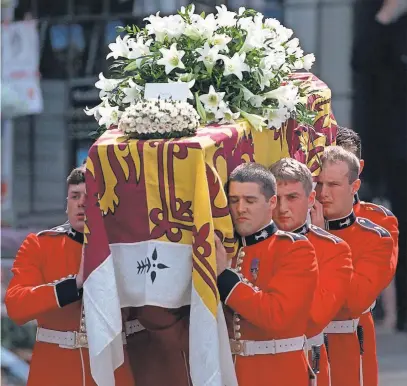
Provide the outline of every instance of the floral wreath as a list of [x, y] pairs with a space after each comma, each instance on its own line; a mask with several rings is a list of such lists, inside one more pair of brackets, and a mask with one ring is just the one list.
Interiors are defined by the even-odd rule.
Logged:
[[[111, 51], [106, 57], [114, 59], [108, 79], [101, 73], [95, 85], [100, 91], [101, 104], [85, 110], [86, 114], [94, 116], [100, 125], [97, 134], [117, 125], [123, 132], [147, 135], [151, 130], [155, 137], [168, 133], [193, 134], [199, 124], [218, 123], [232, 123], [239, 118], [247, 119], [255, 129], [278, 128], [290, 117], [294, 117], [300, 123], [312, 125], [314, 114], [306, 108], [304, 101], [308, 91], [305, 83], [291, 79], [290, 75], [299, 70], [309, 70], [315, 59], [313, 54], [305, 55], [292, 31], [273, 18], [266, 18], [259, 12], [241, 7], [237, 13], [228, 10], [224, 5], [216, 7], [217, 14], [195, 14], [195, 5], [180, 8], [179, 14], [162, 17], [158, 13], [145, 18], [148, 23], [142, 30], [136, 26], [118, 27], [118, 33], [125, 33], [124, 37], [118, 36], [115, 43], [108, 44]], [[182, 129], [165, 119], [161, 123], [163, 115], [175, 116], [174, 110], [187, 112], [186, 102], [181, 106], [177, 101], [146, 101], [144, 97], [145, 85], [149, 83], [170, 83], [185, 82], [189, 90], [188, 101], [198, 112], [196, 122], [193, 113], [187, 124], [178, 119]], [[148, 105], [149, 114], [142, 114], [143, 110], [139, 108], [144, 103], [145, 109]], [[166, 106], [166, 113], [161, 108], [160, 102], [172, 104]], [[138, 128], [143, 121], [141, 133]], [[187, 116], [181, 113], [177, 116]]]

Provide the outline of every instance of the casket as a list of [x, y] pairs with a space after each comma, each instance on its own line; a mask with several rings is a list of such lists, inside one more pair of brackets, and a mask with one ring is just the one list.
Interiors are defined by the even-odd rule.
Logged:
[[308, 99], [308, 107], [316, 113], [314, 128], [300, 126], [292, 119], [279, 129], [256, 131], [245, 121], [223, 126], [218, 125], [201, 127], [195, 137], [167, 140], [129, 140], [117, 130], [110, 130], [104, 133], [88, 152], [86, 181], [88, 197], [86, 233], [84, 301], [92, 374], [99, 385], [114, 385], [113, 372], [123, 361], [122, 324], [121, 309], [125, 307], [140, 307], [151, 305], [166, 308], [177, 308], [190, 304], [189, 356], [193, 385], [230, 385], [234, 383], [233, 367], [225, 324], [216, 284], [216, 264], [214, 244], [214, 231], [223, 240], [229, 254], [233, 256], [236, 250], [232, 224], [223, 187], [231, 171], [242, 162], [258, 162], [268, 167], [283, 157], [293, 157], [307, 164], [314, 175], [318, 175], [320, 164], [319, 157], [325, 148], [335, 140], [336, 124], [330, 106], [331, 92], [325, 84], [311, 74], [295, 74], [298, 79], [309, 81], [313, 91]]

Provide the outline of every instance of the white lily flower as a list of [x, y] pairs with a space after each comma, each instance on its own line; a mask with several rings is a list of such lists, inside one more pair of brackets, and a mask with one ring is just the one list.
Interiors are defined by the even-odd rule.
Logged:
[[177, 39], [184, 33], [186, 26], [186, 24], [183, 18], [179, 15], [172, 15], [164, 18], [166, 22], [166, 33], [168, 37], [171, 41], [173, 39]]
[[217, 23], [213, 14], [209, 14], [205, 19], [199, 15], [195, 15], [191, 20], [191, 24], [187, 24], [184, 31], [184, 34], [194, 40], [203, 39], [207, 40], [213, 37], [214, 32], [218, 27]]
[[157, 12], [156, 15], [151, 15], [148, 17], [144, 18], [145, 21], [149, 21], [151, 23], [146, 25], [146, 29], [147, 29], [149, 35], [154, 35], [156, 36], [156, 40], [160, 42], [163, 42], [166, 35], [166, 24], [165, 19], [158, 15], [161, 12]]
[[267, 127], [267, 125], [264, 118], [263, 117], [256, 114], [251, 114], [241, 110], [240, 115], [248, 121], [255, 130], [262, 131], [263, 127]]
[[235, 113], [232, 112], [227, 104], [223, 101], [222, 100], [217, 111], [215, 114], [215, 118], [222, 121], [218, 122], [221, 124], [226, 123], [234, 123], [236, 119], [238, 119], [240, 115], [240, 113], [239, 112]]
[[95, 83], [95, 87], [102, 90], [99, 93], [99, 97], [102, 99], [108, 95], [108, 93], [115, 89], [118, 85], [119, 83], [123, 81], [123, 79], [108, 79], [104, 77], [103, 73], [99, 73], [99, 79], [100, 80]]
[[[154, 40], [150, 39], [145, 42], [144, 41], [143, 37], [138, 37], [137, 40], [133, 39], [129, 39], [128, 41], [129, 53], [128, 58], [131, 59], [137, 59], [145, 56], [150, 55], [150, 46], [153, 41]], [[142, 61], [140, 60], [136, 62], [140, 63]]]
[[128, 58], [129, 53], [129, 49], [127, 43], [128, 38], [129, 40], [129, 35], [126, 35], [122, 40], [121, 36], [117, 36], [116, 41], [115, 43], [110, 43], [108, 46], [111, 51], [107, 56], [106, 59], [112, 57], [117, 60], [119, 56], [120, 57]]
[[268, 127], [271, 128], [273, 127], [277, 129], [281, 128], [282, 124], [285, 123], [290, 116], [290, 113], [286, 107], [280, 107], [282, 108], [270, 109], [272, 108], [268, 109], [265, 110]]
[[268, 92], [262, 95], [266, 99], [274, 99], [278, 101], [280, 107], [287, 107], [288, 110], [291, 111], [295, 110], [295, 105], [299, 102], [298, 87], [290, 83]]
[[252, 28], [254, 24], [253, 19], [252, 17], [246, 17], [239, 19], [237, 23], [238, 27], [239, 27], [242, 29], [247, 31], [248, 30]]
[[196, 51], [197, 52], [201, 55], [197, 60], [199, 62], [203, 62], [205, 67], [207, 70], [209, 74], [211, 74], [213, 68], [216, 63], [216, 61], [220, 58], [218, 46], [217, 48], [216, 46], [211, 48], [207, 42], [206, 41], [203, 48], [197, 48]]
[[138, 85], [130, 79], [129, 83], [129, 87], [125, 88], [122, 89], [122, 90], [126, 96], [122, 99], [121, 103], [133, 103], [137, 101], [141, 98], [141, 92], [143, 89], [143, 87]]
[[210, 40], [209, 42], [212, 46], [217, 47], [219, 51], [222, 51], [229, 52], [229, 49], [227, 45], [232, 39], [232, 38], [225, 34], [215, 34]]
[[104, 106], [100, 107], [99, 108], [98, 110], [101, 117], [98, 122], [100, 126], [105, 125], [108, 130], [112, 125], [117, 125], [120, 118], [122, 114], [122, 111], [119, 111], [119, 106], [110, 106], [107, 100], [106, 99]]
[[160, 51], [164, 57], [160, 59], [157, 62], [157, 64], [166, 66], [165, 67], [165, 71], [167, 75], [168, 74], [175, 68], [177, 68], [184, 69], [185, 67], [181, 60], [185, 53], [186, 52], [182, 50], [178, 51], [176, 47], [176, 43], [173, 43], [170, 48], [171, 49], [161, 48]]
[[182, 35], [184, 31], [186, 26], [185, 22], [180, 15], [173, 15], [164, 17], [160, 17], [158, 11], [156, 15], [152, 15], [144, 19], [150, 22], [150, 24], [147, 24], [146, 27], [149, 35], [155, 35], [158, 42], [163, 42], [167, 35], [169, 39], [178, 38]]
[[261, 60], [260, 64], [260, 68], [264, 69], [265, 70], [269, 70], [271, 69], [276, 70], [280, 68], [286, 61], [286, 53], [285, 49], [281, 46], [279, 46], [272, 50], [268, 51], [267, 56]]
[[249, 102], [252, 106], [257, 108], [261, 107], [265, 99], [263, 96], [257, 95], [253, 95], [249, 100]]
[[285, 27], [281, 25], [276, 30], [276, 43], [278, 43], [282, 44], [286, 42], [291, 38], [293, 34], [293, 30]]
[[276, 29], [281, 28], [281, 22], [274, 18], [266, 18], [264, 22], [265, 27], [274, 30], [278, 30]]
[[241, 16], [246, 10], [246, 8], [244, 7], [239, 7], [238, 12], [238, 16]]
[[315, 57], [313, 53], [309, 54], [308, 54], [303, 57], [304, 69], [308, 71], [310, 70], [312, 66], [315, 61]]
[[207, 94], [201, 95], [199, 98], [204, 105], [205, 105], [205, 109], [207, 109], [212, 112], [215, 112], [219, 106], [220, 102], [224, 99], [225, 92], [221, 92], [217, 93], [212, 85], [211, 85], [209, 89], [209, 93]]
[[235, 53], [233, 57], [231, 58], [228, 57], [223, 55], [219, 55], [224, 62], [225, 69], [223, 75], [226, 76], [231, 75], [235, 75], [239, 80], [243, 80], [243, 76], [242, 72], [247, 72], [250, 70], [249, 66], [245, 63], [244, 63], [246, 56], [245, 52], [239, 55], [239, 53]]
[[86, 108], [82, 111], [84, 111], [86, 115], [90, 116], [94, 116], [95, 120], [98, 121], [101, 117], [99, 110], [100, 107], [104, 106], [105, 102], [105, 99], [103, 99], [101, 103], [92, 108], [89, 109], [86, 105]]
[[229, 27], [234, 26], [236, 25], [236, 21], [235, 16], [236, 18], [236, 13], [234, 12], [228, 11], [225, 5], [220, 5], [222, 6], [216, 6], [216, 8], [218, 12], [216, 19], [219, 27]]
[[240, 87], [243, 92], [243, 97], [245, 101], [249, 101], [250, 99], [251, 98], [255, 96], [255, 94], [254, 94], [248, 89], [244, 86], [242, 85], [240, 85]]

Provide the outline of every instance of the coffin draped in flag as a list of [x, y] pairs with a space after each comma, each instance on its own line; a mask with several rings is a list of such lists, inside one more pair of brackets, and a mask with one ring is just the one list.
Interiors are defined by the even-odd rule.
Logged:
[[99, 386], [114, 385], [113, 371], [123, 363], [122, 320], [121, 308], [151, 305], [166, 308], [177, 308], [190, 304], [189, 359], [193, 385], [233, 386], [237, 384], [224, 317], [216, 284], [216, 264], [214, 232], [222, 239], [231, 258], [237, 252], [233, 230], [223, 186], [232, 170], [241, 163], [256, 161], [268, 167], [283, 157], [292, 156], [307, 164], [315, 176], [319, 170], [319, 156], [325, 147], [335, 141], [336, 123], [330, 109], [330, 91], [326, 85], [310, 74], [295, 75], [303, 81], [308, 80], [315, 88], [308, 100], [308, 105], [316, 114], [314, 129], [299, 126], [291, 119], [281, 129], [256, 131], [245, 121], [223, 126], [209, 126], [200, 128], [195, 137], [166, 140], [130, 140], [117, 130], [109, 130], [91, 147], [87, 161], [86, 181], [88, 197], [85, 237], [85, 268], [84, 301], [92, 375]]

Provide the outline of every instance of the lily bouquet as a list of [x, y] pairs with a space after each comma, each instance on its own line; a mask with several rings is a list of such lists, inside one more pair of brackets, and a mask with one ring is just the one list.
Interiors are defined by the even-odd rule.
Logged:
[[178, 14], [162, 17], [158, 13], [144, 19], [149, 23], [142, 29], [136, 26], [118, 27], [118, 33], [125, 33], [124, 37], [118, 36], [115, 43], [108, 45], [111, 51], [106, 57], [114, 59], [108, 79], [101, 73], [95, 85], [100, 91], [101, 103], [93, 108], [84, 110], [89, 115], [94, 115], [100, 126], [99, 133], [119, 124], [126, 109], [143, 100], [146, 83], [165, 83], [182, 82], [188, 84], [189, 92], [188, 101], [194, 106], [199, 114], [201, 124], [214, 123], [229, 123], [241, 117], [247, 119], [255, 129], [278, 128], [291, 116], [301, 123], [312, 124], [313, 116], [306, 108], [303, 97], [307, 95], [307, 85], [292, 80], [289, 75], [298, 70], [309, 70], [315, 59], [313, 54], [304, 55], [297, 38], [293, 38], [293, 31], [285, 27], [276, 19], [266, 18], [255, 10], [240, 8], [237, 13], [229, 11], [224, 5], [216, 7], [217, 14], [195, 14], [194, 4], [181, 8]]

